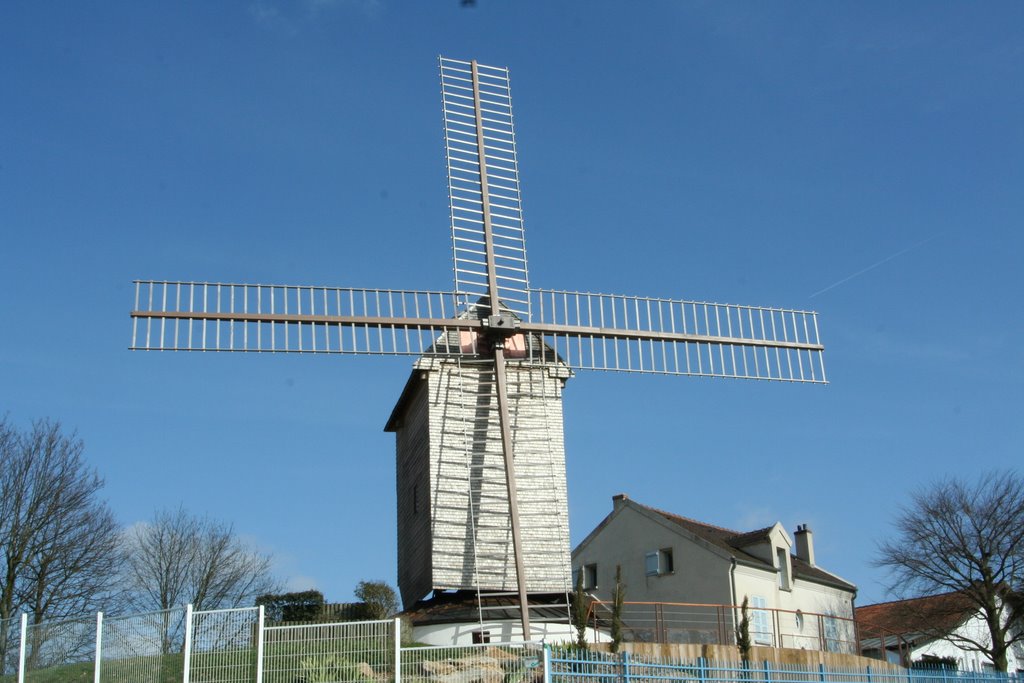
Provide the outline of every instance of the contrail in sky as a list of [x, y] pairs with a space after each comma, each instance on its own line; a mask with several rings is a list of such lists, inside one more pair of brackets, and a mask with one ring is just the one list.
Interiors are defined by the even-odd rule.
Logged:
[[809, 298], [813, 298], [853, 279], [878, 267], [900, 256], [918, 248], [933, 240], [939, 234], [937, 233], [915, 244], [890, 255], [883, 259], [832, 284], [810, 295]]

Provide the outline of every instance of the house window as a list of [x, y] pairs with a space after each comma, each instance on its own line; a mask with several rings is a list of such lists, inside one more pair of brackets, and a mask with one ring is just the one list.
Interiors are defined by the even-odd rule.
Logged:
[[489, 631], [478, 630], [471, 633], [472, 639], [472, 644], [486, 644], [490, 643], [490, 635]]
[[777, 548], [776, 551], [778, 566], [778, 585], [781, 590], [791, 590], [788, 556], [787, 550], [783, 548]]
[[841, 632], [839, 620], [833, 616], [826, 616], [824, 619], [824, 624], [825, 650], [829, 652], [839, 652], [843, 651], [843, 645], [841, 637]]
[[673, 552], [671, 548], [664, 548], [657, 551], [652, 551], [645, 554], [645, 571], [648, 576], [655, 576], [673, 573], [674, 569]]
[[750, 596], [750, 605], [753, 609], [751, 613], [751, 635], [755, 644], [762, 645], [771, 645], [773, 640], [771, 627], [765, 598], [761, 596]]
[[581, 584], [583, 589], [589, 590], [597, 588], [597, 564], [586, 564], [574, 571], [574, 586]]

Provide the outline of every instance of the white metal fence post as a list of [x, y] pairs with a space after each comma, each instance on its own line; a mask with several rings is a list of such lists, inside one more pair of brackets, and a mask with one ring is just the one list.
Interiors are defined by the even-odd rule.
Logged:
[[18, 675], [17, 679], [19, 683], [24, 683], [25, 677], [26, 655], [27, 627], [27, 621], [28, 617], [27, 613], [22, 613], [20, 627], [19, 654]]
[[183, 683], [189, 683], [190, 679], [190, 664], [192, 644], [193, 628], [193, 605], [189, 603], [186, 607], [185, 622], [185, 637], [183, 651]]
[[400, 683], [401, 679], [401, 619], [395, 616], [394, 621], [394, 683]]
[[94, 667], [94, 683], [100, 683], [101, 677], [102, 643], [103, 611], [98, 611], [96, 618], [95, 658]]
[[258, 609], [257, 639], [256, 683], [262, 683], [263, 675], [264, 630], [265, 620], [265, 609], [263, 605], [260, 605]]
[[551, 651], [549, 645], [545, 644], [543, 648], [543, 679], [544, 683], [551, 683]]

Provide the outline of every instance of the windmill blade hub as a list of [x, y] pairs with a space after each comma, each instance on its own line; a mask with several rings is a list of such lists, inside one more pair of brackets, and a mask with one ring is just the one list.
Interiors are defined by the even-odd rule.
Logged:
[[480, 321], [488, 337], [503, 338], [515, 335], [518, 331], [519, 323], [515, 316], [507, 314], [490, 315]]

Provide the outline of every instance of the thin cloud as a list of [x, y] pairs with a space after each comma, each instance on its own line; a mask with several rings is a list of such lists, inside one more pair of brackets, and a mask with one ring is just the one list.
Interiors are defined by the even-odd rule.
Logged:
[[376, 18], [383, 10], [382, 0], [304, 0], [298, 3], [275, 0], [256, 0], [248, 6], [249, 14], [255, 22], [267, 28], [286, 33], [292, 37], [311, 22], [315, 22], [336, 11], [356, 12], [366, 18]]
[[779, 519], [776, 515], [775, 510], [770, 507], [745, 508], [735, 519], [734, 523], [737, 531], [746, 531], [756, 529], [760, 529], [774, 524]]
[[301, 592], [311, 590], [317, 590], [318, 582], [312, 577], [300, 575], [291, 576], [286, 580], [285, 587], [288, 592]]
[[905, 248], [882, 259], [850, 275], [845, 277], [810, 295], [809, 298], [813, 298], [860, 276], [872, 270], [881, 266], [890, 261], [911, 251], [918, 249], [934, 239], [939, 235], [935, 234], [915, 244]]

